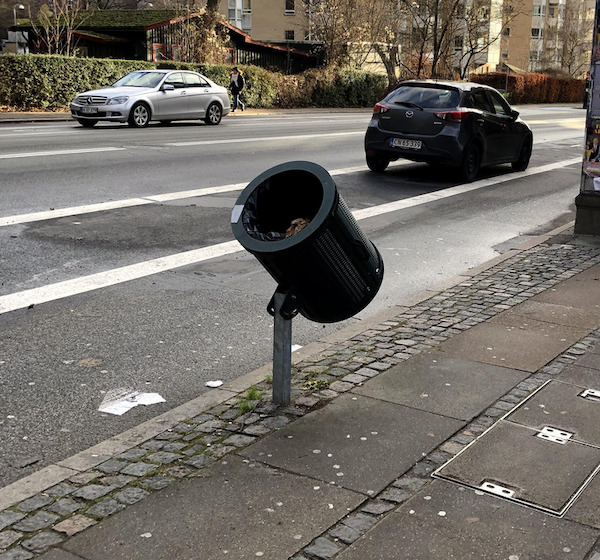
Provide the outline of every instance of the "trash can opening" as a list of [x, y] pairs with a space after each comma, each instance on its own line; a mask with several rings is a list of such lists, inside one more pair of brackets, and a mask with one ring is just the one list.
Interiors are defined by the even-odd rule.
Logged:
[[297, 233], [307, 226], [316, 215], [323, 203], [323, 184], [316, 175], [304, 170], [293, 170], [281, 172], [270, 177], [257, 187], [248, 198], [244, 206], [241, 217], [244, 229], [253, 238], [263, 241], [275, 241], [283, 239]]

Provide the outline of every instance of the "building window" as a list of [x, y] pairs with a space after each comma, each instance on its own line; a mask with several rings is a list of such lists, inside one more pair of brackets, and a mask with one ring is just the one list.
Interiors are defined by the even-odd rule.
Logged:
[[285, 40], [288, 41], [294, 41], [294, 34], [295, 36], [294, 30], [285, 30]]
[[455, 51], [458, 50], [462, 50], [463, 44], [463, 37], [461, 36], [455, 36], [454, 41], [454, 47]]
[[285, 6], [284, 13], [287, 15], [294, 15], [295, 13], [295, 0], [285, 0]]
[[511, 36], [510, 35], [510, 29], [509, 27], [505, 27], [503, 31], [503, 35], [507, 37]]
[[539, 61], [540, 57], [540, 55], [539, 51], [530, 51], [530, 61], [534, 62]]
[[507, 51], [503, 51], [502, 54], [502, 58], [504, 59], [508, 59], [509, 57], [509, 52]]
[[534, 5], [532, 14], [534, 17], [537, 16], [543, 16], [545, 13], [545, 5]]
[[534, 39], [538, 39], [543, 37], [543, 29], [537, 28], [532, 28], [531, 33], [531, 37]]

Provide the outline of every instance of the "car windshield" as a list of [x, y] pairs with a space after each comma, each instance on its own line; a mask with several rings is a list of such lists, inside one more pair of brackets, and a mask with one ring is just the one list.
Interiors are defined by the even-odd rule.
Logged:
[[460, 97], [458, 90], [440, 88], [416, 86], [401, 86], [391, 94], [387, 100], [389, 103], [420, 108], [453, 108], [458, 106]]
[[164, 73], [148, 72], [139, 71], [137, 72], [133, 72], [125, 76], [112, 84], [112, 87], [121, 87], [125, 86], [130, 87], [146, 87], [153, 88], [157, 86], [164, 77]]

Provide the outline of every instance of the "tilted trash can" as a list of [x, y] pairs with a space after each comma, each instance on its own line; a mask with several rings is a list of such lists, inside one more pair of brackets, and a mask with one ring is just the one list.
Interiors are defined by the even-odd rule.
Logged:
[[[341, 197], [332, 178], [324, 168], [311, 162], [295, 161], [273, 167], [255, 178], [238, 197], [231, 217], [233, 233], [242, 246], [257, 258], [278, 284], [278, 292], [289, 294], [285, 311], [290, 318], [298, 312], [312, 321], [327, 323], [344, 320], [364, 309], [377, 294], [383, 279], [383, 262], [380, 254], [374, 245], [363, 233]], [[273, 299], [269, 309], [273, 314]]]

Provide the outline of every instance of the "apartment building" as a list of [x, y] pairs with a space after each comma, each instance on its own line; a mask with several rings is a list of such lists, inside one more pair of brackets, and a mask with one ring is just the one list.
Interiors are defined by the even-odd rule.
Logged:
[[[596, 0], [487, 0], [482, 7], [485, 22], [483, 26], [481, 40], [487, 47], [469, 62], [484, 71], [500, 71], [511, 68], [517, 71], [538, 71], [554, 69], [576, 76], [584, 75], [589, 68], [592, 39], [592, 30]], [[220, 11], [228, 17], [230, 23], [248, 33], [255, 40], [278, 44], [308, 44], [312, 42], [310, 17], [304, 0], [221, 0]], [[467, 49], [459, 33], [455, 39], [453, 56], [458, 70]], [[472, 5], [474, 0], [465, 0], [465, 5]], [[370, 63], [370, 69], [376, 69], [378, 65]]]

